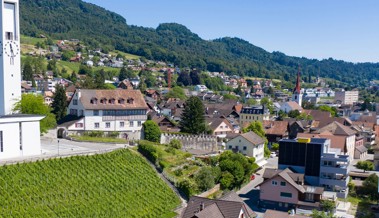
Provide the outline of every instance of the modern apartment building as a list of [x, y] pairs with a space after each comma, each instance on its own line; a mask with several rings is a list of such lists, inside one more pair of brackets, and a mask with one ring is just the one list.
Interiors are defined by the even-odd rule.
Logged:
[[243, 107], [240, 113], [240, 127], [243, 128], [249, 125], [251, 122], [258, 121], [262, 122], [270, 119], [270, 113], [268, 109], [263, 106], [254, 106], [250, 107]]
[[322, 186], [327, 191], [332, 191], [337, 193], [337, 197], [342, 198], [346, 198], [348, 193], [349, 169], [350, 159], [348, 155], [341, 155], [341, 150], [331, 148], [330, 139], [320, 138], [299, 138], [295, 139], [283, 139], [278, 143], [280, 144], [279, 151], [279, 161], [278, 159], [279, 169], [291, 168], [297, 173], [303, 173], [305, 177], [305, 182], [313, 186]]
[[335, 102], [341, 104], [349, 105], [353, 105], [354, 103], [358, 102], [359, 92], [360, 91], [342, 91], [338, 92], [335, 92]]

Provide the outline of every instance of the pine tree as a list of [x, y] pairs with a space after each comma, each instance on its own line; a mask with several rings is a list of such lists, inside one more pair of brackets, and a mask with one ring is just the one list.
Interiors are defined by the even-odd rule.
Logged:
[[127, 71], [125, 67], [124, 67], [122, 68], [121, 69], [119, 75], [119, 80], [120, 82], [126, 79], [127, 77]]
[[56, 88], [54, 95], [53, 100], [54, 98], [53, 104], [52, 102], [53, 113], [56, 117], [57, 122], [66, 116], [67, 98], [64, 88], [60, 85], [56, 85], [55, 90]]
[[198, 97], [194, 96], [192, 96], [186, 101], [185, 105], [186, 105], [181, 117], [180, 125], [181, 127], [181, 131], [184, 132], [194, 134], [200, 134], [206, 132], [206, 127], [205, 123], [204, 112], [205, 112], [204, 107], [201, 101]]
[[31, 81], [33, 76], [33, 69], [31, 63], [28, 61], [26, 61], [23, 68], [23, 80]]

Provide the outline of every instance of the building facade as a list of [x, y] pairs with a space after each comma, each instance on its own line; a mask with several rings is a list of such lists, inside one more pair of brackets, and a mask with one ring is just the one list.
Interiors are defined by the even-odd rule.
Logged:
[[109, 133], [112, 132], [119, 132], [121, 137], [129, 139], [139, 140], [141, 137], [142, 124], [147, 120], [147, 112], [148, 108], [140, 90], [126, 90], [122, 89], [114, 90], [83, 90], [77, 89], [69, 104], [67, 113], [80, 118], [70, 126], [66, 127], [68, 132], [74, 134], [80, 134], [89, 131], [101, 131]]
[[279, 169], [283, 169], [290, 168], [296, 171], [296, 173], [303, 173], [305, 176], [305, 182], [314, 186], [320, 186], [324, 187], [326, 191], [332, 191], [337, 193], [337, 197], [346, 199], [348, 191], [350, 157], [347, 155], [341, 155], [340, 149], [332, 149], [330, 143], [330, 139], [316, 138], [299, 138], [297, 139], [284, 139], [279, 142], [279, 159], [278, 161]]
[[254, 106], [250, 107], [243, 107], [240, 113], [240, 127], [243, 128], [247, 126], [252, 122], [258, 121], [262, 123], [263, 121], [271, 119], [270, 118], [270, 113], [268, 109], [263, 106]]
[[354, 103], [358, 102], [359, 95], [359, 91], [342, 91], [338, 92], [335, 92], [335, 102], [341, 104], [349, 105], [353, 105]]

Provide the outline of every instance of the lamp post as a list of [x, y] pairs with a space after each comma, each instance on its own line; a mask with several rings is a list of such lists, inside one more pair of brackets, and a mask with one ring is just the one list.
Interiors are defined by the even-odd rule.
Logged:
[[60, 155], [59, 152], [59, 146], [60, 140], [58, 139], [57, 143], [58, 141], [58, 157]]

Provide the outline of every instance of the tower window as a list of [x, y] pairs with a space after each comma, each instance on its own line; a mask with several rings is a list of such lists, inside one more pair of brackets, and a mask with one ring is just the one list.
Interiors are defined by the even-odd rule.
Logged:
[[13, 32], [6, 32], [5, 35], [6, 40], [13, 40]]

